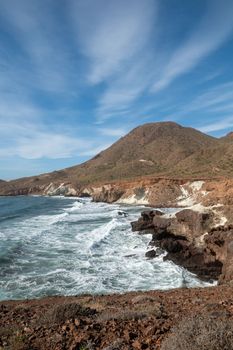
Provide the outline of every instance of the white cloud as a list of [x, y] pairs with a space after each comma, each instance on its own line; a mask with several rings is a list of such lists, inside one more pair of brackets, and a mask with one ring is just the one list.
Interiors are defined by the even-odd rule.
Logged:
[[199, 130], [205, 133], [208, 133], [217, 131], [221, 131], [226, 129], [231, 128], [233, 127], [233, 116], [229, 117], [223, 118], [221, 120], [213, 122], [213, 123], [208, 124], [204, 126], [198, 127]]
[[50, 92], [65, 92], [73, 83], [73, 67], [71, 63], [69, 48], [62, 37], [59, 23], [53, 13], [52, 2], [45, 2], [26, 0], [1, 0], [1, 13], [0, 11], [1, 20], [7, 23], [9, 31], [16, 41], [19, 48], [12, 62], [13, 55], [10, 54], [10, 62], [5, 61], [6, 68], [2, 73], [6, 72], [6, 79], [10, 80], [9, 75], [13, 76], [13, 81], [16, 81], [23, 88], [26, 84], [27, 88], [31, 85], [36, 88]]
[[104, 136], [119, 137], [120, 137], [126, 134], [126, 130], [122, 128], [101, 128], [97, 130], [99, 131], [99, 133]]
[[186, 42], [183, 43], [171, 56], [169, 61], [165, 66], [159, 79], [153, 86], [153, 91], [162, 90], [168, 86], [178, 77], [190, 71], [198, 65], [204, 58], [217, 49], [227, 40], [233, 29], [233, 22], [232, 18], [233, 10], [233, 4], [232, 0], [208, 0], [209, 7], [204, 17], [199, 25]]
[[[97, 2], [94, 0], [82, 0], [78, 2], [76, 0], [72, 0], [72, 8], [71, 6], [73, 24], [77, 35], [77, 41], [82, 53], [87, 59], [87, 82], [91, 86], [104, 82], [102, 91], [98, 99], [98, 105], [96, 111], [97, 124], [102, 124], [108, 119], [121, 116], [126, 115], [133, 103], [143, 94], [144, 90], [148, 87], [153, 76], [153, 71], [152, 67], [154, 63], [150, 46], [152, 37], [152, 30], [157, 18], [157, 0], [121, 0], [117, 1], [113, 0], [101, 0]], [[157, 40], [153, 31], [153, 42]]]
[[6, 124], [2, 126], [0, 122], [0, 133], [1, 143], [0, 156], [5, 158], [14, 156], [18, 156], [25, 159], [36, 159], [45, 158], [54, 159], [75, 157], [84, 156], [90, 156], [95, 155], [96, 152], [99, 152], [110, 145], [105, 143], [99, 138], [86, 138], [79, 135], [75, 137], [66, 133], [59, 134], [52, 130], [37, 129], [34, 124], [32, 125], [28, 124], [20, 125]]
[[112, 143], [105, 143], [105, 144], [85, 150], [81, 151], [80, 154], [82, 156], [93, 156], [97, 155], [97, 154], [111, 146]]
[[233, 98], [233, 83], [232, 81], [217, 85], [211, 88], [200, 94], [186, 105], [185, 105], [177, 112], [180, 116], [185, 115], [191, 112], [197, 111], [201, 111], [203, 113], [210, 112], [208, 113], [221, 112], [233, 112], [233, 106], [232, 102]]
[[146, 54], [143, 58], [137, 58], [134, 63], [129, 66], [122, 68], [121, 76], [116, 76], [111, 82], [108, 87], [102, 95], [99, 100], [99, 104], [97, 112], [97, 119], [99, 123], [103, 123], [108, 119], [114, 116], [119, 117], [120, 113], [127, 112], [134, 103], [144, 92], [148, 87], [150, 83], [153, 78], [153, 69], [151, 69], [152, 60], [150, 55]]
[[5, 105], [1, 104], [0, 115], [0, 157], [5, 158], [17, 156], [23, 159], [38, 159], [45, 158], [52, 159], [67, 158], [85, 156], [92, 156], [109, 146], [112, 142], [115, 136], [120, 133], [120, 129], [116, 129], [112, 130], [109, 128], [98, 130], [96, 136], [90, 136], [90, 130], [79, 127], [75, 129], [68, 125], [59, 125], [59, 121], [49, 127], [42, 121], [49, 112], [29, 104], [26, 108], [23, 104], [16, 104], [17, 111], [8, 104]]
[[151, 29], [156, 3], [154, 0], [117, 0], [119, 1], [111, 0], [81, 0], [79, 1], [73, 0], [71, 9], [74, 26], [77, 32], [78, 42], [84, 55], [89, 59], [90, 65], [90, 70], [88, 75], [88, 79], [91, 84], [96, 84], [106, 80], [114, 74], [118, 74], [121, 70], [123, 65], [134, 57], [145, 45], [148, 39]]

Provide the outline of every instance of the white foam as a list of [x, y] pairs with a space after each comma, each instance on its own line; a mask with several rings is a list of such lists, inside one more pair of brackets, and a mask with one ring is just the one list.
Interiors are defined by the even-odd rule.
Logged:
[[118, 226], [120, 225], [114, 217], [110, 222], [99, 227], [90, 232], [90, 233], [88, 236], [89, 245], [89, 249], [90, 249], [97, 243], [101, 241], [110, 234], [111, 231]]
[[79, 209], [83, 207], [84, 203], [79, 201], [75, 201], [72, 206], [71, 208], [65, 209], [67, 212], [72, 212], [70, 213], [74, 212], [79, 211]]
[[[52, 205], [41, 215], [31, 217], [11, 224], [3, 223], [9, 227], [4, 231], [0, 223], [0, 231], [12, 241], [12, 252], [17, 251], [11, 260], [11, 264], [7, 268], [4, 279], [0, 280], [0, 292], [1, 298], [31, 298], [51, 294], [74, 295], [80, 293], [100, 293], [123, 292], [133, 290], [166, 289], [181, 287], [184, 272], [177, 266], [168, 261], [164, 262], [162, 256], [149, 260], [145, 256], [145, 252], [150, 249], [149, 244], [152, 235], [140, 235], [132, 232], [130, 222], [137, 219], [144, 207], [125, 206], [118, 204], [94, 203], [86, 199], [66, 199], [58, 205], [58, 199], [45, 198]], [[203, 284], [196, 277], [187, 272], [188, 286], [199, 286]], [[118, 216], [118, 211], [127, 211], [128, 217]], [[172, 214], [173, 210], [164, 210], [168, 214]], [[57, 211], [52, 206], [56, 200]], [[37, 199], [44, 203], [45, 197]]]

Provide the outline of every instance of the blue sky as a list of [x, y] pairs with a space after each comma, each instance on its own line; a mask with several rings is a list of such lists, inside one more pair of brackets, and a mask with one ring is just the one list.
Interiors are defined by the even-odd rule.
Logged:
[[148, 122], [171, 120], [186, 126], [191, 126], [215, 136], [221, 136], [233, 129], [233, 0], [44, 0], [1, 0], [0, 7], [0, 178], [9, 179], [41, 173], [74, 165], [90, 158], [136, 126]]

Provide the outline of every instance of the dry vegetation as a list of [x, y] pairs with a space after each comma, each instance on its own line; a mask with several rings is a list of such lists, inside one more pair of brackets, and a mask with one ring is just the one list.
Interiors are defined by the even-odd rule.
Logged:
[[196, 316], [185, 318], [177, 327], [173, 328], [172, 332], [162, 344], [161, 350], [229, 350], [233, 350], [233, 320], [228, 317], [215, 317], [212, 315], [196, 315]]
[[53, 297], [38, 300], [0, 302], [0, 350], [161, 350], [195, 350], [218, 350], [223, 349], [232, 350], [233, 309], [232, 286], [220, 286], [215, 288], [193, 289], [181, 289], [164, 292], [159, 291], [140, 293], [133, 292], [121, 295], [91, 296], [86, 295], [77, 297]]
[[0, 194], [9, 191], [20, 188], [23, 193], [27, 193], [28, 188], [34, 188], [51, 183], [70, 183], [77, 188], [90, 184], [111, 182], [123, 180], [131, 180], [143, 176], [168, 176], [172, 178], [192, 177], [201, 177], [232, 176], [233, 172], [233, 137], [227, 137], [220, 139], [211, 137], [191, 128], [185, 128], [173, 122], [166, 122], [162, 123], [156, 123], [146, 124], [135, 129], [115, 143], [110, 147], [96, 156], [92, 159], [80, 165], [47, 174], [17, 180], [9, 182], [0, 182]]

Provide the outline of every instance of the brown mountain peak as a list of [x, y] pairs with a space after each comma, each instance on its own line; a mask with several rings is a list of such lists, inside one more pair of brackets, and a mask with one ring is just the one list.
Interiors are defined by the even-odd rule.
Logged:
[[11, 181], [6, 183], [2, 183], [2, 187], [20, 188], [24, 189], [22, 193], [27, 193], [28, 188], [32, 189], [35, 187], [46, 186], [52, 183], [71, 183], [76, 187], [80, 187], [100, 183], [107, 183], [112, 181], [129, 180], [137, 177], [152, 176], [158, 176], [183, 177], [187, 176], [194, 177], [202, 176], [209, 177], [215, 176], [214, 169], [220, 169], [221, 175], [228, 175], [233, 173], [233, 161], [232, 163], [233, 146], [232, 142], [224, 142], [220, 139], [209, 136], [195, 129], [189, 127], [185, 127], [173, 122], [167, 121], [166, 122], [150, 123], [139, 126], [120, 139], [111, 146], [91, 159], [82, 164], [58, 171], [47, 174]]

